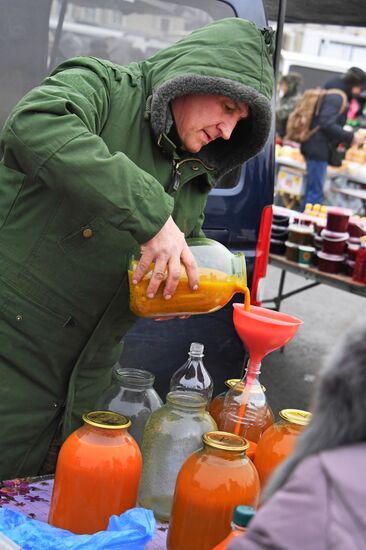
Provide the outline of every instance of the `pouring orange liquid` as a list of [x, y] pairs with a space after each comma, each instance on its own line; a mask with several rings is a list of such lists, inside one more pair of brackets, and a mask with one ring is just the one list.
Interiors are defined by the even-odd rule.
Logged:
[[[132, 269], [128, 270], [129, 283], [130, 287], [130, 308], [136, 315], [146, 317], [154, 317], [174, 315], [193, 314], [198, 314], [214, 312], [224, 306], [232, 297], [237, 291], [246, 294], [250, 292], [240, 278], [215, 269], [207, 268], [202, 267], [198, 269], [199, 275], [199, 287], [197, 291], [192, 291], [188, 283], [188, 279], [185, 271], [182, 267], [181, 277], [177, 288], [172, 298], [169, 300], [164, 299], [163, 294], [164, 284], [160, 285], [156, 295], [153, 299], [148, 299], [146, 295], [152, 272], [151, 270], [136, 286], [132, 284], [133, 269], [138, 262], [133, 262]], [[246, 298], [246, 304], [249, 302]]]

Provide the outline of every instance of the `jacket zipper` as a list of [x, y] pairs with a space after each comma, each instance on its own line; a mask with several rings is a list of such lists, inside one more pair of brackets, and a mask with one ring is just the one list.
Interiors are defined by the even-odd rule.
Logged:
[[186, 162], [193, 161], [200, 163], [206, 170], [210, 171], [214, 170], [206, 165], [200, 160], [196, 158], [192, 157], [193, 158], [186, 158], [177, 162], [176, 160], [173, 160], [173, 176], [169, 191], [175, 192], [179, 189], [180, 183], [181, 173], [179, 169], [182, 164]]

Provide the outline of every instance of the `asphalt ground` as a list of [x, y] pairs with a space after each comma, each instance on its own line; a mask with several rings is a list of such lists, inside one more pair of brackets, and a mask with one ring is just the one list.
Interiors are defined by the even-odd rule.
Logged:
[[[307, 410], [310, 406], [317, 375], [329, 353], [342, 335], [356, 319], [365, 314], [366, 299], [327, 285], [322, 284], [316, 287], [294, 295], [282, 302], [281, 311], [294, 315], [300, 318], [303, 322], [294, 338], [287, 345], [283, 350], [273, 352], [262, 361], [261, 383], [267, 388], [267, 397], [276, 415], [282, 408], [295, 408]], [[281, 270], [269, 265], [266, 281], [264, 299], [271, 299], [277, 295]], [[304, 278], [287, 272], [284, 292], [289, 292], [307, 284]]]

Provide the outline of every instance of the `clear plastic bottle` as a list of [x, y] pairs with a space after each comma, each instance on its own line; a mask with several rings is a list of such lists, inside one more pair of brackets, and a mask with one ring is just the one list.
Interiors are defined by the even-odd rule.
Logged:
[[219, 429], [225, 431], [237, 434], [252, 442], [257, 443], [265, 429], [274, 423], [274, 415], [268, 403], [265, 392], [259, 380], [261, 363], [257, 365], [252, 365], [251, 376], [251, 380], [248, 381], [248, 368], [246, 369], [244, 377], [240, 380], [227, 391], [223, 401], [221, 413], [217, 421]]
[[366, 236], [361, 237], [361, 244], [357, 252], [356, 259], [353, 276], [353, 281], [361, 283], [366, 284]]
[[233, 516], [233, 520], [231, 524], [231, 533], [220, 543], [211, 550], [226, 550], [227, 546], [231, 540], [235, 538], [244, 534], [250, 522], [254, 516], [256, 511], [253, 507], [249, 506], [240, 505], [235, 508]]
[[132, 424], [129, 431], [140, 447], [141, 446], [143, 433], [145, 425], [152, 412], [153, 412], [162, 406], [162, 401], [153, 387], [155, 376], [147, 370], [131, 368], [124, 368], [120, 366], [114, 369], [112, 376], [112, 384], [101, 396], [98, 401], [96, 407], [99, 410], [110, 410], [126, 416], [131, 420]]
[[190, 454], [202, 447], [202, 437], [205, 432], [217, 429], [216, 423], [206, 410], [207, 401], [200, 395], [194, 392], [184, 391], [175, 391], [167, 394], [166, 404], [152, 414], [146, 424], [142, 444], [143, 468], [138, 501], [141, 506], [152, 510], [157, 518], [161, 520], [169, 520], [177, 475], [182, 465]]
[[203, 361], [204, 353], [203, 355], [204, 348], [203, 344], [194, 342], [195, 343], [191, 343], [187, 361], [172, 375], [170, 382], [170, 391], [184, 390], [194, 391], [200, 394], [209, 402], [211, 401], [213, 390], [213, 382], [210, 375], [204, 366]]

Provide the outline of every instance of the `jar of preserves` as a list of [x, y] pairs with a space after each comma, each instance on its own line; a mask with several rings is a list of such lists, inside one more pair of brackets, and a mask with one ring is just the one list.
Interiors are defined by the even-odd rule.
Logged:
[[143, 507], [152, 509], [156, 517], [161, 520], [169, 520], [176, 479], [180, 468], [189, 455], [201, 447], [203, 434], [208, 431], [215, 430], [217, 427], [215, 422], [206, 410], [207, 400], [197, 393], [188, 391], [175, 391], [167, 393], [166, 404], [152, 414], [146, 424], [142, 444], [143, 467], [139, 495], [139, 504]]
[[280, 420], [268, 428], [263, 434], [257, 445], [254, 461], [256, 467], [260, 478], [262, 489], [265, 484], [277, 466], [285, 460], [291, 453], [295, 446], [297, 438], [302, 432], [311, 419], [311, 412], [295, 409], [284, 409], [279, 412]]
[[138, 262], [135, 256], [131, 258], [128, 272], [130, 292], [130, 308], [136, 315], [144, 317], [157, 317], [199, 314], [207, 313], [215, 311], [226, 305], [236, 292], [248, 293], [245, 258], [242, 252], [232, 253], [224, 246], [216, 241], [202, 238], [187, 239], [187, 243], [197, 262], [199, 275], [199, 288], [194, 291], [190, 289], [186, 272], [182, 265], [181, 270], [181, 276], [176, 291], [170, 300], [165, 300], [163, 296], [164, 280], [160, 286], [154, 298], [147, 298], [146, 293], [154, 267], [153, 263], [148, 272], [137, 285], [132, 284], [133, 272]]
[[244, 438], [230, 433], [216, 431], [204, 434], [203, 439], [204, 447], [194, 453], [185, 461], [178, 475], [167, 541], [167, 550], [185, 550], [189, 549], [210, 550], [228, 536], [231, 530], [231, 523], [235, 507], [241, 504], [256, 507], [258, 502], [260, 486], [258, 475], [252, 461], [247, 458], [245, 454], [248, 444]]
[[95, 411], [83, 415], [84, 425], [72, 433], [62, 445], [58, 459], [48, 521], [53, 526], [69, 530], [77, 534], [90, 534], [107, 529], [110, 516], [114, 514], [119, 515], [128, 509], [134, 507], [136, 503], [142, 464], [141, 454], [137, 444], [127, 430], [131, 423], [129, 419], [119, 414], [109, 411]]
[[96, 407], [101, 410], [110, 410], [126, 416], [131, 420], [131, 426], [129, 431], [140, 447], [141, 445], [144, 428], [150, 414], [162, 406], [162, 401], [153, 386], [155, 378], [154, 374], [146, 370], [134, 368], [123, 368], [119, 366], [113, 370], [111, 386], [102, 394], [97, 403]]
[[[232, 379], [227, 382], [228, 390], [222, 397], [217, 396], [217, 403], [213, 405], [215, 410], [212, 414], [217, 423], [220, 430], [226, 431], [240, 435], [250, 441], [256, 443], [258, 442], [262, 434], [274, 421], [274, 416], [271, 408], [267, 400], [265, 389], [259, 382], [260, 364], [256, 370], [256, 376], [253, 380], [248, 394], [245, 393], [247, 371], [242, 379]], [[245, 399], [245, 413], [242, 417], [239, 413], [244, 397]]]

